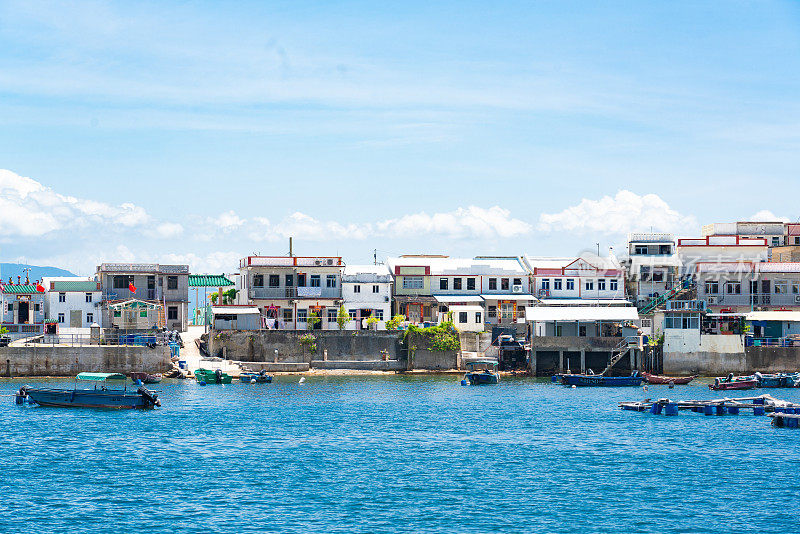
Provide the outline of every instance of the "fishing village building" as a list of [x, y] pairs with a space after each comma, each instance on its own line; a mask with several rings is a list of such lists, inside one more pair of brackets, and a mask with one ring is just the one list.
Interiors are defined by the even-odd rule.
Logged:
[[243, 298], [261, 311], [262, 327], [272, 329], [306, 330], [311, 319], [312, 329], [325, 330], [338, 329], [338, 325], [327, 320], [331, 311], [337, 312], [343, 302], [341, 281], [344, 264], [341, 257], [257, 256], [248, 256], [240, 260], [240, 270]]
[[44, 297], [45, 315], [47, 321], [57, 324], [61, 331], [65, 328], [78, 329], [89, 329], [94, 323], [102, 327], [103, 318], [100, 309], [102, 301], [102, 288], [100, 282], [88, 277], [44, 277], [42, 283], [45, 289]]
[[28, 334], [43, 334], [45, 321], [44, 298], [44, 287], [37, 281], [33, 283], [26, 279], [24, 284], [19, 276], [15, 284], [11, 279], [4, 283], [0, 280], [0, 298], [2, 302], [2, 325], [13, 337], [19, 337]]
[[188, 305], [189, 301], [188, 290], [189, 265], [171, 265], [124, 263], [104, 263], [97, 267], [97, 278], [102, 288], [101, 310], [103, 326], [137, 330], [141, 329], [164, 328], [170, 330], [187, 331], [189, 314]]
[[[342, 293], [343, 305], [348, 314], [349, 320], [345, 326], [345, 330], [365, 330], [369, 328], [369, 322], [371, 318], [377, 321], [372, 328], [376, 330], [386, 330], [386, 321], [391, 319], [392, 293], [393, 280], [387, 265], [348, 265], [344, 267], [342, 278]], [[338, 327], [337, 318], [338, 310], [331, 308], [327, 310], [325, 320], [331, 327]]]
[[628, 235], [627, 252], [621, 259], [621, 263], [626, 272], [628, 294], [637, 305], [643, 304], [650, 299], [666, 293], [677, 283], [681, 275], [681, 262], [677, 253], [677, 244], [673, 234], [665, 233], [632, 233]]

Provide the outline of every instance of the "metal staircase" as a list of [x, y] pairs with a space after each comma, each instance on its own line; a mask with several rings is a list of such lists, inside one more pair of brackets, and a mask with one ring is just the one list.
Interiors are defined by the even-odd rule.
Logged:
[[612, 354], [608, 365], [600, 374], [601, 376], [606, 374], [608, 372], [624, 357], [629, 354], [630, 351], [638, 346], [638, 337], [626, 337], [619, 344], [612, 349]]
[[672, 287], [669, 291], [657, 297], [653, 298], [639, 310], [639, 313], [643, 315], [649, 314], [670, 300], [678, 298], [684, 295], [695, 287], [697, 285], [690, 279], [686, 279]]

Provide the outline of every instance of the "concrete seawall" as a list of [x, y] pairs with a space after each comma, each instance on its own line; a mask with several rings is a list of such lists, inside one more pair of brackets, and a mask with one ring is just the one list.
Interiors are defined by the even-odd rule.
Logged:
[[127, 373], [141, 371], [153, 373], [162, 372], [171, 366], [169, 347], [163, 346], [152, 348], [133, 346], [83, 346], [77, 347], [55, 346], [44, 346], [40, 347], [0, 347], [0, 376], [73, 376], [81, 372], [116, 372]]

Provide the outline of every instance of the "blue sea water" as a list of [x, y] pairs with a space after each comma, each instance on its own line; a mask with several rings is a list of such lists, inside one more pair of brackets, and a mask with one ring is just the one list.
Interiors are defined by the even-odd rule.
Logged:
[[[159, 385], [164, 407], [153, 411], [108, 411], [15, 406], [11, 397], [0, 397], [2, 472], [0, 483], [0, 532], [141, 532], [145, 533], [288, 532], [441, 532], [445, 533], [544, 532], [784, 533], [800, 531], [797, 512], [800, 464], [800, 430], [771, 428], [768, 418], [749, 415], [711, 417], [685, 412], [673, 418], [618, 410], [618, 401], [667, 397], [685, 399], [720, 397], [702, 384], [677, 387], [571, 389], [534, 379], [506, 379], [499, 386], [461, 387], [456, 376], [311, 377], [301, 385], [295, 377], [278, 377], [273, 384], [201, 387], [193, 382], [166, 381]], [[0, 394], [11, 394], [29, 379], [0, 381]], [[769, 390], [774, 396], [800, 402], [799, 390]], [[726, 392], [731, 396], [747, 396], [751, 392]]]

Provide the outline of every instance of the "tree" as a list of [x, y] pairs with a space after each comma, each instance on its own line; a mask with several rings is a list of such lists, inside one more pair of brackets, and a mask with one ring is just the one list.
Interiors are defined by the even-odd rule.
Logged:
[[367, 325], [368, 329], [375, 330], [377, 330], [377, 325], [380, 321], [374, 316], [370, 316], [367, 320]]
[[404, 315], [400, 315], [396, 315], [386, 323], [386, 328], [389, 330], [398, 330], [401, 323], [405, 322], [406, 318]]
[[350, 317], [342, 304], [338, 310], [336, 321], [338, 325], [340, 331], [345, 329], [346, 325], [350, 321]]
[[[238, 294], [238, 290], [233, 288], [222, 292], [222, 305], [229, 305], [234, 303]], [[217, 304], [219, 300], [219, 291], [212, 293], [209, 296], [213, 304]]]
[[307, 321], [307, 330], [313, 330], [316, 325], [321, 322], [319, 315], [316, 311], [312, 311], [308, 316]]

